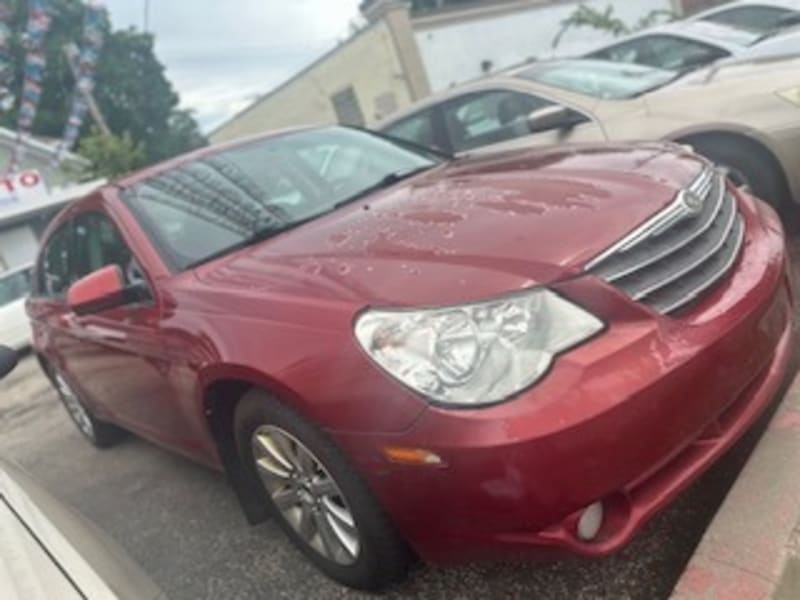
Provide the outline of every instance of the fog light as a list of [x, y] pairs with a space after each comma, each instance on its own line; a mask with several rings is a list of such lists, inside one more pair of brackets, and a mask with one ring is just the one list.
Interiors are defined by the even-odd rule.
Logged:
[[591, 541], [596, 538], [603, 524], [604, 512], [602, 502], [598, 502], [591, 505], [584, 510], [579, 520], [577, 528], [577, 533], [579, 538], [584, 541]]

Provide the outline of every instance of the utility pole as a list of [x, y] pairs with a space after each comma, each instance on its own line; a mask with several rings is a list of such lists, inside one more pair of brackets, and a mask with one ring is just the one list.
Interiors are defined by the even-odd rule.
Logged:
[[[100, 110], [92, 93], [82, 91], [91, 115], [95, 123], [103, 134], [107, 136], [111, 136], [111, 131]], [[64, 52], [66, 56], [67, 62], [73, 74], [76, 83], [79, 78], [79, 70], [78, 61], [80, 52], [77, 45], [73, 44], [67, 44], [64, 48]]]
[[149, 31], [149, 24], [150, 0], [144, 0], [144, 11], [143, 30], [145, 34]]

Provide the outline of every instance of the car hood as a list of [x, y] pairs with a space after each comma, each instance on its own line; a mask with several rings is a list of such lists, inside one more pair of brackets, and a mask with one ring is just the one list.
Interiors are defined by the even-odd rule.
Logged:
[[207, 285], [351, 301], [368, 304], [429, 305], [453, 303], [489, 297], [518, 288], [547, 283], [575, 275], [591, 259], [673, 200], [678, 190], [690, 183], [702, 167], [701, 159], [674, 145], [645, 144], [605, 146], [577, 146], [461, 158], [436, 168], [263, 243], [199, 268], [195, 275]]
[[777, 93], [800, 86], [800, 57], [788, 58], [779, 56], [756, 59], [734, 59], [721, 61], [714, 66], [701, 69], [667, 86], [649, 94], [645, 98], [648, 105], [657, 113], [670, 113], [685, 118], [690, 115], [697, 115], [708, 121], [730, 118], [740, 120], [743, 113], [762, 114], [762, 119], [767, 126], [772, 114], [779, 113], [790, 117], [790, 123], [797, 123], [796, 107], [779, 98]]

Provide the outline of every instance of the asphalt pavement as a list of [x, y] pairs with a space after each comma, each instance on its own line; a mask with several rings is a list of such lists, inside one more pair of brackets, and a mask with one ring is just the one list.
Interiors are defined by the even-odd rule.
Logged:
[[[248, 527], [223, 476], [133, 437], [110, 450], [94, 450], [78, 433], [30, 355], [10, 378], [0, 384], [0, 456], [20, 464], [51, 491], [89, 518], [119, 542], [173, 600], [305, 598], [364, 598], [325, 579], [294, 549], [274, 523]], [[610, 558], [596, 561], [574, 559], [550, 563], [484, 564], [443, 569], [418, 566], [408, 582], [388, 592], [387, 598], [463, 599], [520, 598], [540, 600], [625, 599], [657, 600], [667, 598], [704, 531], [744, 463], [759, 434], [755, 429], [668, 509], [656, 517], [624, 551]]]

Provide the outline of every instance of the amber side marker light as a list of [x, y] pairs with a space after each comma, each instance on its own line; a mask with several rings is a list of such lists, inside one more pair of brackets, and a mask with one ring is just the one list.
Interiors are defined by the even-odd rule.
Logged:
[[395, 463], [419, 466], [443, 466], [444, 462], [438, 455], [425, 449], [398, 447], [387, 447], [382, 450], [389, 461]]

